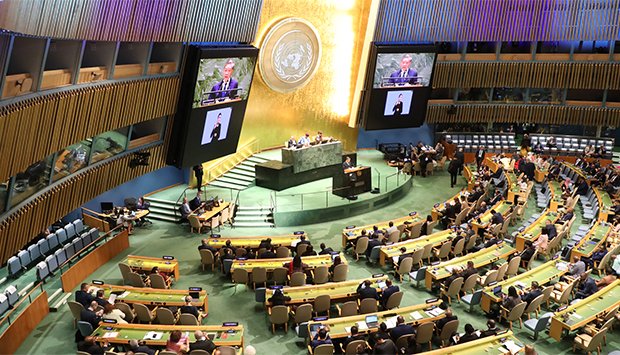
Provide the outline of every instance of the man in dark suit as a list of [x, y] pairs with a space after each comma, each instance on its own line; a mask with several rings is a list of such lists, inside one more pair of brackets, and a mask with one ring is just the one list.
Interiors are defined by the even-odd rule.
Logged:
[[484, 160], [486, 152], [483, 146], [479, 146], [479, 147], [475, 154], [475, 159], [477, 167], [480, 168]]
[[186, 313], [194, 315], [199, 322], [200, 323], [202, 319], [203, 315], [198, 309], [196, 306], [192, 304], [193, 300], [191, 296], [185, 296], [184, 300], [185, 304], [184, 305], [180, 307], [180, 312], [181, 314]]
[[75, 294], [75, 301], [83, 305], [85, 308], [90, 306], [90, 304], [94, 299], [94, 297], [88, 292], [89, 286], [90, 285], [86, 283], [82, 283], [80, 289], [81, 290], [76, 291]]
[[195, 197], [189, 203], [190, 208], [192, 211], [197, 209], [203, 205], [203, 202], [201, 201], [200, 192], [199, 190]]
[[208, 239], [204, 238], [205, 239], [202, 239], [201, 245], [198, 246], [198, 250], [200, 250], [205, 249], [211, 251], [211, 252], [215, 257], [215, 255], [218, 251], [218, 250], [208, 244]]
[[521, 298], [521, 300], [525, 302], [529, 305], [534, 299], [542, 294], [542, 290], [541, 290], [539, 285], [537, 281], [532, 281], [530, 291], [524, 294]]
[[463, 147], [459, 147], [456, 152], [455, 151], [454, 157], [459, 163], [459, 167], [458, 174], [461, 174], [463, 169], [464, 161], [464, 154]]
[[386, 287], [382, 292], [381, 298], [380, 300], [383, 307], [385, 308], [390, 296], [395, 293], [400, 291], [399, 290], [399, 286], [395, 285], [393, 285], [392, 281], [388, 279], [385, 283], [386, 283]]
[[471, 275], [478, 274], [478, 270], [476, 269], [473, 261], [472, 260], [468, 260], [470, 261], [467, 261], [467, 266], [466, 268], [461, 274], [464, 280], [467, 280]]
[[80, 314], [80, 320], [89, 323], [93, 326], [93, 330], [97, 328], [101, 319], [102, 313], [103, 315], [103, 310], [97, 310], [99, 306], [97, 302], [93, 300], [88, 308], [83, 309]]
[[134, 353], [144, 353], [148, 355], [155, 355], [156, 351], [150, 348], [142, 341], [138, 342], [140, 341], [133, 339], [129, 341], [129, 347], [133, 352]]
[[397, 318], [397, 325], [391, 330], [390, 335], [393, 340], [396, 341], [402, 336], [405, 335], [415, 334], [415, 330], [412, 325], [405, 324], [404, 318], [403, 317], [399, 315]]
[[232, 99], [237, 98], [237, 92], [238, 84], [237, 80], [233, 79], [232, 76], [234, 69], [235, 64], [233, 60], [229, 59], [224, 66], [222, 73], [222, 80], [212, 87], [209, 96], [209, 100], [217, 100], [215, 99], [223, 100], [227, 98]]
[[392, 73], [390, 76], [389, 83], [400, 86], [407, 85], [414, 85], [418, 83], [418, 74], [416, 70], [410, 67], [412, 61], [412, 57], [406, 53], [402, 58], [400, 65], [400, 69]]
[[437, 321], [436, 324], [437, 331], [440, 333], [443, 328], [447, 322], [458, 319], [458, 317], [454, 315], [451, 308], [447, 308], [445, 312], [445, 317]]
[[196, 330], [194, 333], [196, 341], [190, 344], [189, 348], [190, 352], [194, 350], [204, 350], [211, 354], [216, 348], [215, 344], [209, 339], [205, 335], [202, 331]]
[[200, 190], [202, 185], [202, 178], [204, 173], [202, 164], [198, 164], [193, 167], [193, 169], [197, 182], [197, 189]]
[[96, 343], [95, 338], [96, 337], [91, 336], [87, 336], [84, 340], [79, 342], [77, 346], [78, 351], [82, 351], [92, 355], [102, 355], [105, 353], [106, 349], [102, 348], [99, 344]]
[[100, 290], [97, 290], [96, 296], [94, 299], [98, 304], [99, 306], [104, 307], [108, 303], [107, 299], [103, 298], [105, 293], [103, 289], [98, 289]]
[[368, 258], [370, 257], [372, 250], [374, 247], [382, 245], [383, 243], [379, 240], [378, 235], [379, 234], [373, 234], [372, 236], [371, 234], [365, 254], [367, 257]]
[[266, 238], [268, 239], [261, 240], [260, 245], [259, 243], [258, 249], [262, 249], [263, 248], [267, 249], [271, 249], [272, 247], [271, 241], [272, 242], [271, 238]]
[[546, 224], [544, 228], [543, 228], [546, 233], [548, 236], [549, 241], [551, 241], [556, 235], [557, 237], [557, 231], [555, 226], [552, 222], [551, 220], [546, 220]]
[[378, 294], [375, 288], [373, 287], [372, 286], [372, 282], [369, 280], [365, 280], [365, 281], [361, 283], [358, 287], [356, 292], [358, 293], [359, 299], [360, 300], [362, 300], [366, 298], [370, 298], [378, 300], [379, 298]]
[[355, 324], [354, 326], [352, 326], [350, 331], [351, 333], [348, 337], [344, 339], [342, 343], [343, 347], [345, 350], [349, 343], [359, 340], [365, 340], [365, 339], [364, 335], [359, 333], [358, 328]]
[[448, 167], [448, 172], [450, 173], [451, 181], [450, 179], [451, 188], [452, 188], [456, 185], [457, 181], [457, 176], [459, 172], [460, 163], [458, 159], [454, 158], [452, 159], [451, 159], [449, 164]]
[[263, 259], [276, 258], [277, 256], [276, 252], [275, 252], [273, 247], [269, 249], [268, 249], [262, 253], [258, 256], [259, 259]]
[[495, 336], [500, 330], [496, 325], [496, 321], [490, 318], [487, 322], [487, 330], [481, 331], [480, 338], [483, 338], [489, 336]]
[[333, 251], [334, 250], [330, 247], [326, 247], [325, 243], [321, 243], [320, 246], [321, 251], [317, 254], [322, 255], [328, 255], [332, 253]]
[[504, 221], [503, 215], [501, 213], [497, 212], [493, 209], [490, 211], [492, 216], [491, 220], [491, 224], [495, 224], [494, 225], [503, 223]]

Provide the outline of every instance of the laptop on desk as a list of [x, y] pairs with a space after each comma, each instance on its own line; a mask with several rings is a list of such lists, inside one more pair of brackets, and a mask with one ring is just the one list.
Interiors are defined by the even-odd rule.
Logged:
[[502, 287], [501, 285], [493, 288], [493, 294], [497, 297], [501, 297], [503, 296]]
[[368, 328], [377, 328], [379, 325], [378, 320], [378, 316], [376, 315], [368, 315], [370, 316], [366, 316], [365, 321], [367, 325]]

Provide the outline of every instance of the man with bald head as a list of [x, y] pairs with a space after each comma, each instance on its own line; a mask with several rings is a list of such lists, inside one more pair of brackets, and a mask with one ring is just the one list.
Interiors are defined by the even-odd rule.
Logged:
[[189, 348], [190, 352], [194, 350], [204, 350], [208, 352], [210, 355], [214, 351], [216, 347], [214, 343], [209, 339], [206, 336], [202, 331], [198, 330], [197, 329], [194, 333], [196, 340], [195, 342], [191, 343]]

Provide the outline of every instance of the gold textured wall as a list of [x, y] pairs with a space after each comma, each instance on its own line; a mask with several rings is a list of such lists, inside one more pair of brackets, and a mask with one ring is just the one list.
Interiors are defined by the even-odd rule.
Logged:
[[291, 93], [279, 93], [268, 88], [260, 76], [258, 65], [251, 88], [244, 125], [239, 143], [239, 147], [253, 138], [258, 139], [261, 149], [281, 145], [292, 135], [298, 137], [307, 131], [313, 136], [317, 130], [323, 131], [324, 135], [337, 137], [343, 141], [345, 149], [355, 149], [357, 142], [357, 129], [349, 128], [348, 121], [356, 78], [359, 64], [370, 4], [371, 0], [264, 0], [255, 46], [260, 48], [261, 42], [271, 25], [284, 18], [295, 17], [305, 19], [314, 25], [321, 39], [322, 51], [319, 67], [315, 75], [305, 87]]

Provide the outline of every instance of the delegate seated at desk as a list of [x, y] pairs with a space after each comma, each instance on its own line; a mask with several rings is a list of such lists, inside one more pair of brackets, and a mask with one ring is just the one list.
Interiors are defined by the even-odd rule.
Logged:
[[308, 147], [310, 146], [310, 142], [309, 133], [305, 133], [305, 135], [300, 138], [298, 142], [298, 146], [301, 147]]

